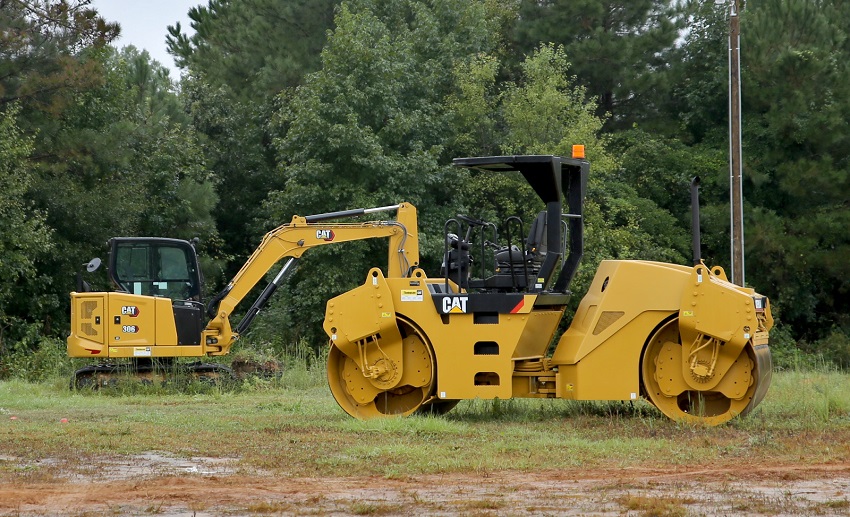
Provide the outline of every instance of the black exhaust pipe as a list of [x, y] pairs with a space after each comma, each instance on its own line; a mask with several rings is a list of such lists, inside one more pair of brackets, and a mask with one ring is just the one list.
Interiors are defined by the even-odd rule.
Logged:
[[691, 181], [690, 185], [692, 217], [692, 238], [693, 260], [693, 264], [697, 265], [701, 263], [700, 221], [699, 195], [700, 177], [696, 175]]

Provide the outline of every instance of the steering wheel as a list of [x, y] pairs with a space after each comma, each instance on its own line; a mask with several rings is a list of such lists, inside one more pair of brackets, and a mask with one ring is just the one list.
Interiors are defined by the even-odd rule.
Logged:
[[472, 226], [484, 226], [488, 224], [486, 221], [481, 220], [472, 218], [468, 216], [460, 214], [457, 214], [456, 217], [462, 221]]

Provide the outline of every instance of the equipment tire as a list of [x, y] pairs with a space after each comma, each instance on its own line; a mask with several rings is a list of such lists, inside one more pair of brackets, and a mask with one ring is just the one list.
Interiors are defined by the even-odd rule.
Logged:
[[[436, 362], [433, 350], [424, 334], [407, 321], [400, 318], [397, 322], [403, 339], [404, 353], [404, 369], [416, 368], [423, 376], [424, 381], [419, 385], [404, 384], [387, 390], [375, 388], [368, 378], [361, 373], [359, 365], [331, 342], [328, 356], [327, 371], [329, 387], [336, 401], [344, 411], [355, 418], [364, 419], [391, 416], [407, 416], [434, 405], [428, 401], [432, 400], [436, 385]], [[354, 394], [358, 392], [376, 394], [366, 396], [366, 401], [358, 401]]]
[[[712, 426], [724, 423], [739, 415], [746, 415], [760, 400], [756, 393], [763, 393], [765, 389], [759, 390], [759, 382], [764, 382], [756, 370], [757, 360], [752, 346], [747, 344], [738, 359], [726, 375], [736, 374], [745, 376], [749, 368], [751, 381], [743, 397], [739, 399], [732, 399], [717, 391], [682, 390], [678, 393], [665, 393], [659, 381], [659, 375], [669, 376], [672, 385], [684, 383], [674, 383], [675, 376], [682, 376], [681, 362], [671, 360], [682, 357], [682, 351], [674, 349], [682, 346], [679, 331], [678, 318], [672, 318], [658, 327], [646, 342], [641, 361], [641, 383], [644, 396], [665, 415], [673, 420]], [[658, 366], [665, 363], [673, 367]], [[765, 379], [769, 382], [769, 376]]]

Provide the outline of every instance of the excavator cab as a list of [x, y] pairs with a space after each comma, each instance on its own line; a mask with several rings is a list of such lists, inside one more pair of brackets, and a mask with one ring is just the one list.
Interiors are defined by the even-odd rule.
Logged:
[[176, 300], [189, 300], [200, 301], [201, 285], [200, 271], [194, 247], [187, 241], [163, 238], [113, 238], [109, 240], [110, 254], [108, 272], [110, 279], [118, 290], [136, 295], [161, 296]]
[[[109, 252], [107, 275], [114, 287], [113, 292], [93, 292], [89, 290], [71, 293], [71, 333], [68, 339], [68, 352], [71, 357], [92, 357], [106, 362], [77, 369], [72, 382], [73, 387], [105, 386], [116, 380], [116, 376], [131, 371], [140, 378], [152, 381], [175, 365], [177, 357], [198, 357], [207, 353], [202, 344], [202, 332], [205, 325], [203, 305], [201, 301], [202, 279], [194, 244], [185, 240], [149, 237], [118, 237], [108, 240]], [[229, 369], [221, 365], [198, 362], [179, 366], [191, 374], [209, 379], [223, 373], [229, 375]], [[129, 359], [129, 363], [113, 362], [115, 358]]]
[[177, 239], [143, 237], [145, 238], [112, 238], [109, 242], [110, 249], [108, 273], [111, 281], [116, 285], [118, 290], [129, 294], [168, 298], [172, 301], [172, 308], [179, 345], [199, 345], [201, 333], [204, 325], [203, 316], [204, 308], [201, 302], [202, 280], [196, 252], [193, 243]]

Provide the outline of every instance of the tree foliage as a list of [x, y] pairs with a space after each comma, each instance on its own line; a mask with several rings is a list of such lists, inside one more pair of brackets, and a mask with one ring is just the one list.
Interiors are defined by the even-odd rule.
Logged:
[[[45, 224], [43, 213], [35, 210], [24, 196], [32, 184], [33, 176], [27, 160], [32, 150], [32, 139], [25, 137], [17, 126], [15, 119], [20, 110], [13, 106], [4, 113], [0, 113], [0, 183], [5, 186], [0, 191], [0, 226], [3, 230], [0, 234], [0, 276], [3, 280], [0, 284], [0, 356], [6, 350], [6, 330], [13, 325], [25, 325], [25, 317], [13, 309], [19, 289], [32, 290], [28, 285], [36, 280], [37, 273], [36, 260], [50, 249], [50, 231]], [[12, 338], [20, 338], [20, 327], [13, 330]]]
[[170, 53], [175, 56], [177, 65], [204, 76], [206, 81], [215, 88], [225, 85], [242, 101], [273, 96], [285, 88], [299, 85], [305, 74], [318, 69], [320, 52], [325, 42], [326, 32], [332, 28], [334, 7], [339, 0], [210, 0], [207, 6], [201, 5], [191, 8], [188, 13], [194, 33], [190, 36], [184, 33], [179, 22], [168, 28], [167, 42]]
[[181, 86], [191, 124], [196, 133], [206, 169], [214, 178], [218, 200], [214, 217], [219, 237], [209, 251], [226, 259], [228, 263], [217, 275], [208, 277], [208, 281], [215, 287], [237, 272], [245, 258], [257, 244], [264, 230], [266, 217], [261, 205], [269, 193], [279, 187], [280, 182], [274, 173], [274, 152], [271, 148], [271, 139], [266, 130], [273, 104], [235, 101], [225, 87], [214, 87], [192, 74], [181, 82]]
[[722, 150], [726, 144], [728, 132], [728, 38], [729, 34], [728, 7], [710, 2], [689, 2], [685, 15], [688, 29], [683, 38], [681, 47], [675, 50], [675, 63], [669, 74], [672, 86], [670, 90], [669, 102], [664, 105], [658, 117], [669, 125], [665, 128], [657, 128], [663, 134], [680, 138], [684, 143], [698, 145], [705, 141]]
[[[408, 200], [421, 207], [424, 253], [438, 258], [442, 250], [442, 224], [446, 217], [467, 209], [478, 216], [492, 216], [499, 220], [518, 213], [530, 220], [542, 205], [521, 179], [455, 171], [448, 177], [440, 165], [458, 151], [475, 151], [480, 144], [501, 153], [569, 154], [573, 143], [584, 142], [594, 165], [587, 224], [594, 243], [588, 263], [595, 264], [603, 257], [667, 259], [680, 256], [663, 237], [643, 232], [643, 223], [664, 227], [673, 219], [615, 177], [616, 162], [605, 150], [606, 140], [598, 135], [604, 122], [594, 114], [596, 104], [586, 101], [584, 88], [572, 85], [564, 50], [548, 44], [538, 49], [520, 65], [521, 82], [495, 85], [500, 65], [495, 56], [499, 41], [494, 40], [481, 5], [463, 4], [469, 12], [459, 15], [456, 6], [410, 2], [363, 2], [351, 7], [344, 3], [323, 56], [323, 70], [309, 77], [281, 113], [280, 124], [286, 132], [279, 142], [286, 188], [270, 198], [269, 208], [284, 220], [290, 213], [310, 213], [356, 206], [379, 206], [394, 200]], [[301, 268], [285, 306], [312, 315], [310, 325], [318, 329], [322, 304], [329, 294], [357, 284], [371, 262], [360, 259], [357, 254], [373, 259], [382, 252], [368, 243], [328, 249]], [[475, 20], [475, 25], [457, 28], [462, 20]], [[447, 26], [454, 26], [454, 34], [445, 35]], [[489, 16], [490, 23], [498, 23], [499, 16]], [[455, 70], [451, 76], [440, 72], [445, 69]]]
[[[203, 238], [216, 234], [211, 209], [216, 199], [193, 129], [187, 126], [166, 71], [146, 54], [129, 48], [119, 53], [103, 45], [118, 29], [102, 20], [85, 2], [11, 2], [9, 10], [3, 9], [4, 23], [17, 28], [20, 45], [0, 58], [0, 67], [9, 74], [4, 77], [4, 142], [9, 141], [3, 162], [4, 173], [21, 176], [7, 191], [10, 218], [21, 209], [28, 211], [26, 224], [9, 221], [9, 227], [20, 233], [20, 248], [5, 247], [0, 254], [0, 263], [14, 263], [19, 273], [9, 276], [15, 288], [4, 301], [4, 318], [24, 322], [9, 332], [19, 340], [23, 335], [64, 333], [68, 315], [68, 296], [81, 263], [103, 252], [107, 238], [122, 235], [156, 235]], [[19, 99], [13, 111], [7, 101], [13, 96]]]
[[637, 117], [652, 113], [652, 107], [667, 100], [663, 94], [669, 87], [665, 80], [670, 64], [669, 56], [680, 29], [676, 3], [657, 0], [623, 1], [591, 0], [522, 0], [520, 4], [520, 14], [516, 27], [516, 41], [521, 53], [527, 53], [541, 43], [561, 44], [572, 61], [572, 71], [576, 76], [579, 84], [586, 87], [588, 94], [598, 102], [597, 115], [602, 116], [609, 114], [614, 125], [627, 125]]
[[[157, 102], [150, 94], [159, 90], [153, 84], [136, 84], [134, 61], [115, 56], [104, 63], [106, 73], [103, 85], [78, 95], [60, 120], [55, 122], [55, 137], [49, 150], [51, 158], [37, 163], [38, 174], [31, 194], [38, 207], [45, 211], [49, 226], [55, 229], [54, 243], [59, 252], [45, 262], [45, 269], [51, 271], [55, 287], [50, 305], [59, 308], [66, 306], [64, 300], [72, 286], [71, 279], [79, 264], [103, 252], [105, 242], [112, 236], [133, 235], [155, 235], [185, 238], [199, 237], [206, 240], [215, 233], [211, 210], [216, 201], [193, 129], [157, 115]], [[155, 82], [163, 80], [163, 74], [155, 74], [148, 79]]]
[[75, 92], [97, 84], [100, 78], [97, 60], [84, 59], [85, 55], [102, 48], [120, 33], [117, 24], [107, 22], [90, 7], [90, 0], [8, 0], [3, 3], [0, 12], [0, 108], [17, 101], [22, 107], [22, 122], [27, 123], [36, 118], [35, 113], [42, 112], [53, 115], [59, 114], [71, 101]]
[[[649, 199], [640, 197], [628, 179], [618, 174], [620, 163], [609, 151], [609, 138], [601, 133], [604, 121], [595, 115], [596, 104], [587, 99], [585, 87], [574, 85], [576, 78], [569, 75], [570, 65], [563, 49], [552, 45], [543, 45], [521, 63], [522, 76], [519, 84], [509, 83], [503, 88], [501, 112], [505, 115], [506, 132], [502, 151], [507, 154], [550, 154], [570, 156], [573, 144], [583, 143], [592, 166], [585, 205], [585, 223], [586, 231], [585, 256], [574, 291], [584, 293], [600, 260], [608, 258], [657, 260], [680, 262], [681, 256], [676, 245], [680, 234], [672, 217]], [[486, 183], [489, 178], [481, 177]]]
[[[282, 135], [276, 141], [284, 189], [271, 194], [267, 205], [272, 225], [288, 221], [292, 214], [307, 214], [359, 207], [382, 206], [405, 200], [418, 206], [423, 228], [441, 228], [449, 201], [459, 197], [453, 173], [447, 172], [444, 164], [452, 137], [444, 100], [455, 87], [450, 73], [456, 63], [495, 47], [497, 34], [494, 28], [501, 20], [489, 14], [484, 3], [469, 1], [361, 1], [344, 3], [337, 14], [334, 28], [322, 53], [322, 70], [308, 76], [291, 98], [285, 99], [276, 121]], [[376, 257], [386, 256], [385, 243], [361, 242], [313, 251], [293, 279], [281, 304], [298, 316], [288, 319], [295, 335], [308, 335], [315, 343], [319, 336], [324, 301], [330, 296], [360, 283]], [[420, 233], [424, 256], [433, 258], [435, 250], [442, 249], [442, 235]]]
[[850, 207], [846, 193], [850, 187], [850, 135], [846, 130], [850, 112], [850, 30], [846, 23], [850, 12], [850, 6], [840, 1], [808, 2], [800, 0], [769, 0], [750, 3], [743, 20], [742, 39], [747, 46], [749, 61], [742, 78], [748, 85], [744, 110], [746, 121], [744, 137], [748, 143], [745, 165], [751, 184], [749, 200], [754, 204], [746, 249], [751, 258], [748, 271], [754, 283], [772, 285], [782, 301], [782, 316], [812, 338], [824, 336], [833, 325], [850, 332], [850, 304], [847, 300], [850, 289], [850, 238], [846, 229], [850, 223]]
[[211, 0], [206, 4], [191, 8], [188, 13], [194, 33], [188, 37], [178, 23], [168, 28], [167, 44], [178, 65], [188, 72], [182, 87], [189, 103], [193, 126], [203, 136], [202, 144], [207, 166], [216, 176], [221, 194], [217, 222], [221, 238], [216, 247], [218, 254], [232, 258], [225, 272], [228, 277], [240, 269], [238, 261], [249, 255], [256, 244], [267, 217], [261, 208], [268, 193], [282, 187], [275, 174], [276, 162], [269, 122], [277, 107], [274, 99], [279, 94], [300, 84], [305, 75], [319, 69], [319, 58], [328, 30], [332, 29], [334, 8], [339, 0]]
[[[741, 16], [742, 96], [746, 267], [747, 281], [770, 296], [781, 320], [792, 327], [795, 338], [815, 342], [830, 335], [833, 328], [848, 333], [847, 279], [850, 250], [844, 229], [850, 217], [847, 204], [848, 150], [846, 123], [850, 108], [848, 56], [847, 5], [838, 1], [764, 0], [747, 2]], [[675, 71], [675, 99], [665, 117], [679, 122], [666, 133], [685, 142], [689, 162], [698, 166], [701, 156], [713, 153], [726, 157], [728, 142], [728, 67], [728, 12], [724, 7], [694, 4], [689, 7], [689, 29], [680, 52], [682, 61]], [[721, 162], [703, 173], [705, 201], [703, 224], [708, 230], [702, 239], [709, 255], [728, 267], [729, 165]]]

